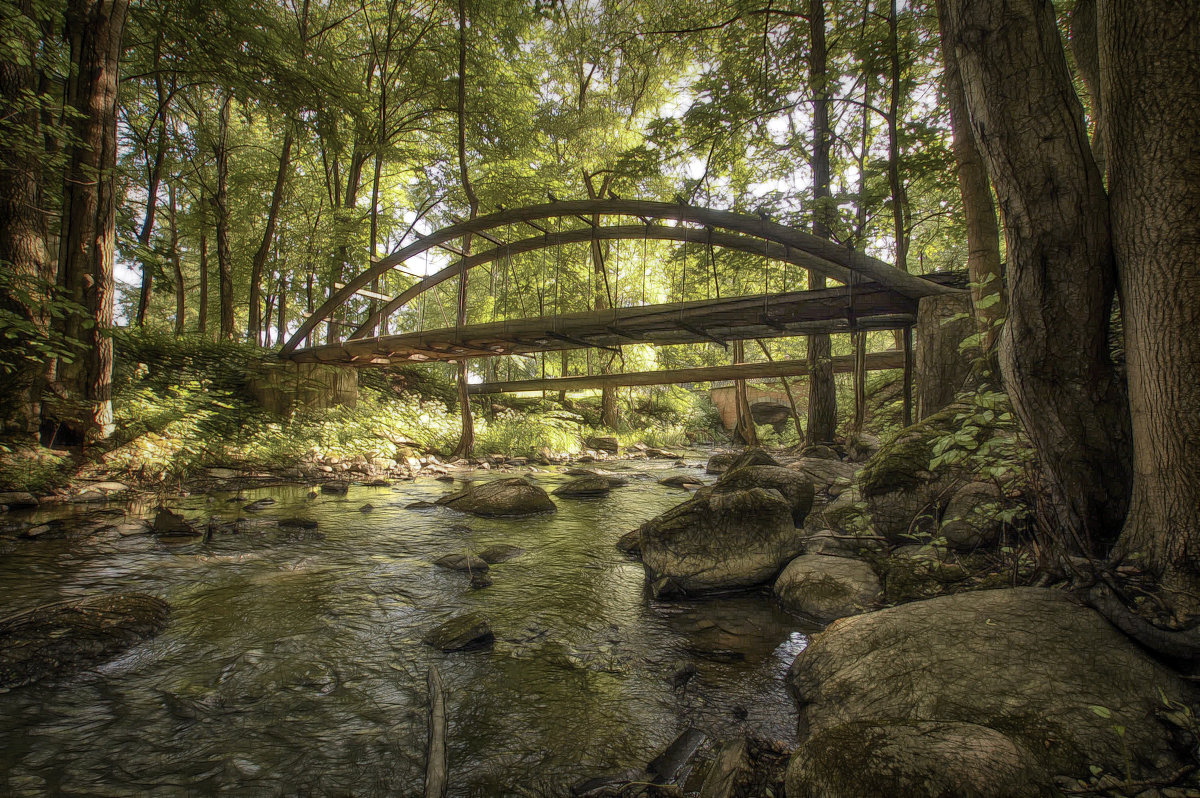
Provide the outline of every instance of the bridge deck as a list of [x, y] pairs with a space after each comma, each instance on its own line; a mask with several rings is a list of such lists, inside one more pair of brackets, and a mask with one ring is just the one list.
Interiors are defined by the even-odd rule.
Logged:
[[[468, 357], [486, 357], [580, 348], [612, 348], [626, 343], [673, 344], [728, 341], [850, 331], [856, 329], [897, 329], [914, 324], [918, 301], [876, 283], [806, 291], [610, 309], [488, 323], [347, 341], [294, 351], [287, 356], [294, 360], [358, 366], [378, 366], [393, 362], [453, 361]], [[926, 276], [929, 281], [943, 286], [962, 283], [959, 273]]]

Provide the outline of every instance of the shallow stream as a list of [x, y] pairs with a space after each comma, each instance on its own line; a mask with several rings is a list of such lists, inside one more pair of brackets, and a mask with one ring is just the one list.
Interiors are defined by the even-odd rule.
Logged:
[[[613, 547], [620, 534], [687, 498], [686, 492], [657, 484], [656, 478], [676, 472], [669, 461], [605, 463], [605, 469], [628, 472], [631, 483], [600, 499], [555, 498], [557, 513], [512, 520], [475, 518], [440, 507], [407, 510], [409, 503], [436, 498], [462, 486], [425, 477], [384, 488], [352, 487], [348, 495], [309, 497], [309, 485], [188, 496], [169, 505], [189, 517], [251, 518], [241, 533], [170, 546], [147, 535], [11, 542], [0, 547], [0, 617], [40, 603], [110, 591], [140, 590], [167, 599], [173, 612], [167, 631], [111, 662], [82, 673], [0, 694], [0, 794], [16, 796], [419, 795], [423, 779], [428, 669], [436, 663], [448, 690], [450, 792], [455, 796], [559, 795], [580, 778], [643, 765], [690, 725], [717, 739], [747, 732], [787, 741], [794, 736], [795, 715], [780, 678], [806, 642], [801, 623], [778, 610], [767, 593], [687, 602], [653, 602], [644, 593], [642, 568]], [[422, 636], [438, 623], [466, 611], [488, 619], [498, 639], [491, 651], [443, 654], [422, 643]], [[520, 546], [526, 553], [491, 567], [492, 587], [472, 591], [467, 575], [432, 565], [440, 555], [480, 550], [495, 543]], [[318, 521], [317, 530], [280, 529], [273, 520], [299, 516]], [[554, 470], [529, 474], [548, 491], [568, 478]], [[671, 677], [689, 660], [699, 670], [682, 689]], [[61, 506], [26, 518], [39, 521], [85, 511]], [[241, 508], [263, 497], [277, 502], [256, 512]], [[108, 508], [146, 513], [149, 509], [114, 504]]]

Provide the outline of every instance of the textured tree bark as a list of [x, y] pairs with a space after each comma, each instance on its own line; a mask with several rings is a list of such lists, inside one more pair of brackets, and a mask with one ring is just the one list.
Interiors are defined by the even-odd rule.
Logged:
[[[737, 379], [734, 385], [734, 389], [736, 412], [736, 421], [733, 433], [734, 442], [749, 446], [757, 446], [759, 442], [757, 437], [757, 433], [748, 399], [745, 380]], [[744, 362], [744, 342], [739, 340], [732, 343], [733, 355], [733, 360], [735, 364]]]
[[[465, 0], [458, 0], [458, 46], [457, 105], [457, 152], [462, 186], [468, 202], [469, 218], [474, 219], [478, 213], [478, 200], [471, 181], [467, 162], [466, 143], [466, 92], [467, 20]], [[457, 391], [460, 408], [461, 426], [460, 439], [453, 453], [460, 457], [470, 457], [473, 450], [475, 438], [468, 386], [467, 358], [459, 359], [457, 373]], [[459, 278], [456, 324], [462, 327], [466, 322], [468, 275], [465, 269]], [[466, 235], [463, 241], [463, 255], [469, 255], [472, 247], [472, 236]]]
[[229, 214], [227, 196], [229, 165], [228, 134], [232, 93], [227, 92], [221, 104], [218, 139], [216, 147], [217, 188], [214, 204], [216, 216], [216, 228], [219, 282], [220, 328], [220, 340], [232, 340], [234, 335], [234, 319], [232, 265], [232, 256], [229, 238]]
[[208, 245], [207, 232], [207, 201], [202, 187], [199, 202], [200, 227], [199, 236], [199, 286], [197, 326], [198, 333], [203, 337], [207, 332], [207, 326], [209, 295], [208, 285], [209, 281]]
[[[970, 128], [970, 120], [957, 59], [954, 47], [943, 44], [944, 82], [953, 133], [953, 147], [967, 230], [968, 256], [967, 260], [973, 313], [981, 339], [981, 350], [989, 354], [994, 350], [1007, 311], [998, 224], [986, 169]], [[938, 0], [939, 19], [942, 23], [942, 36], [945, 43], [946, 0]]]
[[[589, 245], [595, 279], [593, 310], [602, 310], [611, 307], [613, 303], [609, 292], [604, 247], [599, 239], [593, 238]], [[619, 423], [616, 389], [606, 386], [601, 393], [601, 424], [608, 429], [616, 429]], [[612, 174], [606, 172], [598, 189], [594, 183], [592, 175], [584, 174], [584, 182], [590, 199], [601, 199], [609, 186]], [[614, 355], [601, 362], [601, 374], [610, 374]], [[595, 229], [601, 226], [601, 216], [597, 214], [592, 216], [592, 224]]]
[[1121, 542], [1123, 551], [1143, 553], [1146, 563], [1165, 575], [1165, 583], [1200, 594], [1200, 317], [1200, 20], [1194, 4], [1185, 0], [1109, 0], [1100, 7], [1101, 104], [1106, 109], [1122, 109], [1105, 119], [1114, 248], [1120, 269], [1134, 451], [1132, 504]]
[[909, 245], [907, 223], [908, 201], [905, 187], [900, 172], [899, 128], [900, 100], [902, 90], [901, 81], [902, 77], [898, 36], [898, 17], [897, 0], [890, 0], [888, 43], [890, 75], [889, 110], [887, 122], [888, 130], [888, 176], [893, 216], [893, 233], [895, 244], [895, 267], [908, 272], [907, 260]]
[[[813, 95], [813, 143], [812, 162], [814, 201], [813, 234], [823, 238], [830, 238], [829, 212], [830, 192], [830, 133], [824, 0], [811, 0], [809, 17], [811, 46], [809, 69]], [[807, 442], [811, 444], [832, 442], [836, 426], [836, 396], [831, 357], [832, 352], [829, 334], [807, 336], [807, 357], [810, 368], [810, 381]], [[809, 289], [825, 288], [825, 276], [809, 270]]]
[[1074, 93], [1051, 3], [1046, 0], [948, 0], [945, 5], [946, 44], [953, 46], [961, 72], [974, 135], [996, 188], [1005, 224], [1008, 258], [1009, 318], [1000, 340], [1000, 362], [1006, 388], [1037, 452], [1049, 484], [1060, 529], [1084, 548], [1113, 542], [1126, 513], [1130, 480], [1129, 406], [1108, 352], [1108, 333], [1116, 276], [1110, 237], [1108, 205], [1101, 178], [1092, 159], [1080, 105]]
[[127, 0], [71, 0], [66, 13], [66, 34], [71, 46], [72, 75], [68, 82], [66, 102], [76, 112], [65, 181], [61, 259], [63, 284], [70, 296], [87, 309], [87, 321], [76, 317], [69, 322], [67, 331], [84, 345], [83, 355], [67, 368], [60, 367], [59, 375], [69, 396], [81, 403], [82, 418], [70, 420], [88, 440], [106, 439], [113, 429], [111, 395], [113, 296], [115, 288], [113, 270], [116, 205], [114, 174], [116, 164], [118, 63], [128, 6]]
[[261, 346], [262, 285], [263, 272], [274, 238], [280, 209], [289, 171], [293, 141], [293, 127], [288, 123], [285, 133], [268, 213], [266, 225], [261, 243], [252, 260], [249, 290], [249, 311], [247, 323], [247, 339]]
[[[24, 61], [0, 59], [0, 106], [6, 110], [0, 121], [0, 266], [9, 278], [0, 287], [0, 310], [11, 312], [45, 335], [50, 327], [41, 302], [45, 297], [47, 276], [52, 267], [47, 245], [46, 221], [41, 202], [43, 169], [39, 155], [44, 145], [38, 107], [28, 101], [38, 88], [36, 61], [37, 42], [28, 35], [36, 26], [31, 2], [24, 0], [14, 10], [14, 25], [3, 25], [0, 29], [14, 50], [18, 49], [27, 56]], [[36, 441], [41, 412], [40, 403], [43, 364], [32, 359], [8, 363], [0, 373], [0, 424], [5, 432]]]
[[[136, 314], [136, 323], [139, 327], [144, 324], [145, 317], [151, 298], [154, 273], [154, 265], [145, 256], [145, 251], [149, 244], [155, 222], [157, 211], [158, 194], [167, 146], [167, 119], [166, 96], [161, 75], [156, 75], [155, 80], [158, 103], [158, 132], [154, 160], [149, 169], [148, 178], [146, 211], [141, 229], [138, 235], [138, 242], [143, 251], [139, 255], [142, 261], [142, 282]], [[156, 38], [154, 49], [154, 61], [157, 68], [160, 57], [162, 34]]]
[[1100, 57], [1099, 53], [1097, 0], [1078, 0], [1070, 16], [1070, 42], [1078, 71], [1090, 96], [1093, 128], [1092, 143], [1093, 156], [1102, 177], [1106, 171], [1104, 134], [1100, 80]]
[[175, 318], [174, 331], [176, 336], [181, 335], [185, 332], [186, 308], [186, 290], [179, 247], [179, 241], [177, 221], [176, 189], [174, 183], [168, 183], [169, 258], [173, 267], [175, 302]]

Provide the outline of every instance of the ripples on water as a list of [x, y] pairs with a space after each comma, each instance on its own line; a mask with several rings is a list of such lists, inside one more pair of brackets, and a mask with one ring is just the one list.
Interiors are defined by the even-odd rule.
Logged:
[[[352, 487], [348, 496], [308, 497], [308, 486], [256, 490], [185, 499], [176, 508], [190, 517], [252, 517], [265, 523], [206, 542], [165, 547], [146, 535], [86, 542], [44, 541], [15, 544], [0, 556], [0, 615], [45, 602], [110, 590], [139, 590], [166, 598], [173, 618], [164, 634], [93, 670], [0, 695], [0, 793], [7, 795], [417, 795], [423, 786], [427, 670], [436, 663], [448, 688], [450, 791], [456, 796], [558, 795], [579, 778], [644, 764], [690, 724], [720, 738], [747, 731], [790, 741], [795, 714], [780, 679], [806, 640], [800, 625], [761, 594], [674, 604], [647, 599], [642, 568], [614, 548], [617, 536], [686, 498], [685, 492], [655, 484], [666, 463], [623, 463], [608, 467], [644, 474], [602, 499], [555, 498], [558, 513], [516, 520], [472, 518], [443, 508], [405, 509], [413, 501], [434, 499], [458, 487], [424, 477], [389, 488]], [[489, 620], [498, 640], [491, 652], [441, 654], [420, 642], [430, 627], [468, 610]], [[501, 544], [521, 546], [527, 553], [492, 567], [493, 587], [471, 591], [467, 575], [431, 565], [439, 556]], [[318, 531], [282, 530], [266, 521], [300, 515], [319, 521]], [[690, 660], [698, 664], [698, 675], [681, 691], [670, 680], [679, 663]], [[530, 476], [549, 491], [567, 478], [557, 473]], [[243, 512], [242, 505], [267, 496], [278, 502], [258, 512]]]

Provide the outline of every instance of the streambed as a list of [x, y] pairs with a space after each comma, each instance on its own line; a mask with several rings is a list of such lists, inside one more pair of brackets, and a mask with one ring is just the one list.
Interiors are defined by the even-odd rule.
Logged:
[[[481, 519], [439, 507], [408, 509], [463, 486], [426, 477], [385, 487], [353, 486], [347, 495], [310, 495], [311, 486], [298, 485], [185, 497], [168, 505], [190, 518], [250, 518], [238, 534], [216, 534], [211, 540], [169, 545], [147, 535], [9, 542], [0, 549], [0, 616], [41, 603], [111, 591], [139, 590], [167, 599], [173, 611], [164, 634], [93, 670], [0, 694], [0, 793], [8, 795], [419, 795], [424, 769], [426, 673], [436, 663], [448, 690], [450, 786], [456, 796], [559, 795], [581, 778], [643, 765], [689, 725], [717, 738], [750, 733], [791, 742], [796, 718], [781, 677], [807, 640], [800, 622], [779, 610], [767, 593], [685, 602], [652, 602], [643, 591], [643, 568], [613, 547], [619, 535], [688, 497], [684, 491], [657, 484], [657, 478], [682, 471], [667, 461], [605, 463], [631, 480], [602, 499], [555, 498], [557, 513], [518, 519]], [[422, 636], [440, 622], [467, 611], [487, 619], [497, 638], [491, 651], [443, 654], [422, 643]], [[491, 568], [492, 587], [472, 591], [467, 575], [432, 565], [441, 555], [480, 551], [495, 544], [519, 546], [525, 553]], [[569, 478], [552, 468], [528, 475], [549, 491]], [[274, 521], [299, 516], [317, 521], [317, 530], [281, 528]], [[67, 516], [80, 508], [56, 507], [6, 522]], [[697, 675], [681, 687], [673, 676], [686, 662], [695, 662]], [[113, 504], [109, 509], [146, 514], [150, 508]], [[276, 501], [255, 511], [241, 508], [264, 497]]]

